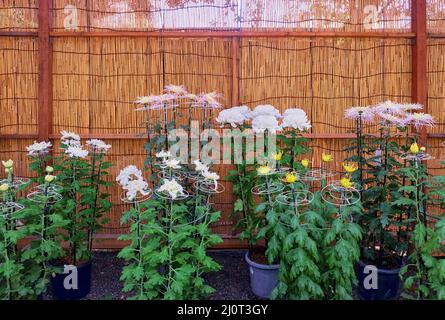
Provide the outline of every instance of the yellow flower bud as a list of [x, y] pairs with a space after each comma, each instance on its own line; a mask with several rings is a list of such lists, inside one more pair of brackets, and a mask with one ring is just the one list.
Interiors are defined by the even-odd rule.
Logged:
[[301, 163], [303, 167], [307, 168], [309, 165], [309, 160], [308, 159], [305, 159], [301, 160]]
[[7, 192], [9, 189], [9, 185], [5, 183], [5, 184], [0, 185], [0, 192]]
[[353, 188], [353, 184], [349, 178], [342, 178], [340, 181], [341, 186], [344, 188]]
[[342, 164], [345, 171], [350, 174], [358, 170], [358, 164], [353, 162], [345, 162]]
[[425, 151], [426, 153], [426, 148], [425, 147], [421, 147], [420, 150], [420, 151], [424, 153]]
[[2, 161], [3, 166], [8, 169], [13, 167], [14, 162], [12, 162], [14, 161], [10, 159], [6, 161]]
[[257, 170], [258, 175], [268, 175], [270, 173], [271, 169], [270, 167], [266, 165], [261, 165], [263, 166], [260, 166]]
[[50, 173], [54, 172], [54, 168], [51, 166], [47, 166], [45, 170], [46, 170], [47, 173]]
[[287, 173], [285, 176], [285, 182], [288, 183], [295, 183], [298, 179], [298, 178], [295, 173], [291, 172], [292, 173]]
[[329, 154], [322, 153], [322, 161], [327, 162], [333, 161], [333, 156]]
[[414, 154], [420, 153], [419, 152], [419, 147], [417, 143], [415, 141], [410, 147], [410, 152]]
[[49, 174], [45, 176], [45, 181], [46, 183], [50, 183], [54, 181], [56, 177], [52, 175]]

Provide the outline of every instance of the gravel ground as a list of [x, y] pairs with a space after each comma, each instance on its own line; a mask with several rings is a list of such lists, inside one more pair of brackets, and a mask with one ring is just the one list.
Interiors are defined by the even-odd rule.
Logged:
[[[209, 285], [216, 289], [215, 293], [209, 299], [232, 300], [249, 300], [256, 299], [250, 289], [250, 283], [248, 269], [244, 259], [244, 251], [238, 251], [216, 251], [208, 253], [222, 266], [222, 270], [218, 272], [206, 274], [205, 277]], [[117, 252], [102, 252], [95, 252], [94, 256], [91, 293], [84, 299], [93, 300], [108, 300], [125, 299], [125, 294], [122, 293], [122, 284], [119, 280], [121, 272], [124, 262], [116, 257]], [[49, 292], [43, 299], [53, 299], [52, 294]]]

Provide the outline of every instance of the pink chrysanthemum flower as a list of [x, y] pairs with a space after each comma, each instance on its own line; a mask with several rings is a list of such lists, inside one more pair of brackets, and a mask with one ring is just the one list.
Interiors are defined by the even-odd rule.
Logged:
[[423, 105], [419, 104], [402, 104], [401, 106], [402, 108], [405, 112], [419, 110], [423, 109]]
[[368, 107], [351, 107], [345, 111], [345, 118], [353, 120], [357, 120], [360, 116], [364, 122], [369, 122], [367, 123], [373, 122], [375, 116], [372, 108]]
[[412, 125], [418, 130], [423, 127], [434, 127], [435, 123], [434, 117], [429, 114], [423, 113], [412, 113], [414, 114], [409, 114], [406, 119], [407, 125]]
[[402, 118], [391, 114], [389, 113], [380, 113], [379, 115], [382, 120], [389, 124], [402, 128], [407, 126], [408, 125], [406, 117]]
[[195, 104], [199, 106], [215, 109], [222, 108], [222, 104], [217, 100], [222, 96], [219, 93], [215, 92], [211, 92], [209, 93], [203, 93], [197, 96], [195, 100]]
[[399, 115], [403, 115], [405, 114], [405, 110], [403, 108], [401, 104], [394, 103], [390, 101], [385, 101], [385, 102], [378, 104], [375, 106], [373, 108], [374, 113], [378, 115], [384, 114]]
[[170, 84], [170, 85], [165, 86], [164, 91], [167, 93], [172, 94], [176, 96], [186, 96], [188, 93], [184, 86], [185, 85], [174, 85]]

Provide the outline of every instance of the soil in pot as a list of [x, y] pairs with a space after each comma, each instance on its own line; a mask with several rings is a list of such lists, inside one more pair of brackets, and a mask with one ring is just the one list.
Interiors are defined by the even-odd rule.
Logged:
[[62, 263], [55, 263], [54, 265], [62, 271], [51, 278], [52, 292], [55, 297], [60, 300], [75, 300], [82, 299], [90, 293], [91, 289], [92, 260], [79, 264], [74, 268], [66, 268]]
[[260, 298], [265, 299], [269, 298], [272, 292], [278, 283], [279, 264], [267, 264], [267, 260], [264, 254], [264, 249], [258, 249], [256, 250], [252, 250], [252, 255], [247, 251], [245, 255], [245, 259], [249, 267], [250, 279], [251, 287], [252, 291], [256, 296]]

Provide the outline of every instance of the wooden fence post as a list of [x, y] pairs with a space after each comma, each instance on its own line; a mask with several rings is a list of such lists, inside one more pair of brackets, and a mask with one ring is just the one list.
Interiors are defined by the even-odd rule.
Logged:
[[[427, 19], [426, 0], [412, 0], [412, 31], [415, 33], [414, 44], [412, 51], [412, 98], [414, 102], [424, 105], [424, 112], [428, 113], [428, 88], [427, 65]], [[420, 131], [422, 143], [426, 143], [427, 135], [426, 128]]]
[[39, 51], [38, 56], [38, 137], [40, 141], [49, 139], [51, 132], [53, 114], [52, 113], [52, 47], [50, 35], [51, 21], [51, 10], [52, 5], [51, 0], [40, 0], [38, 14], [39, 18], [38, 37], [38, 47]]

